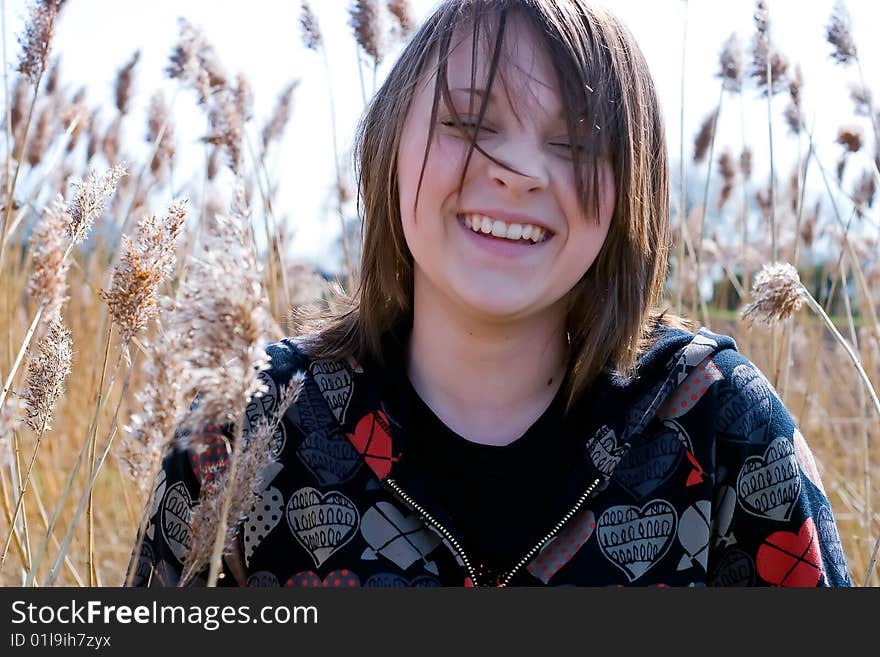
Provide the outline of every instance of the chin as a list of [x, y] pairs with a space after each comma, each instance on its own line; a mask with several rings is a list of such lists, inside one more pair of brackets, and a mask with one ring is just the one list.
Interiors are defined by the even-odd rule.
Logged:
[[511, 291], [506, 294], [493, 293], [486, 291], [476, 294], [474, 290], [469, 290], [460, 295], [460, 301], [473, 313], [495, 319], [512, 318], [522, 315], [531, 305], [522, 296], [522, 292]]

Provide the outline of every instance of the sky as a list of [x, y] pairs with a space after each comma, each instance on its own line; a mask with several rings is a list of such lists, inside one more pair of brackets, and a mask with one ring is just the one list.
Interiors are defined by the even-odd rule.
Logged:
[[[349, 0], [312, 0], [329, 54], [329, 80], [321, 56], [302, 47], [299, 25], [300, 2], [286, 0], [151, 0], [66, 0], [52, 53], [61, 55], [61, 81], [72, 89], [86, 86], [90, 107], [100, 102], [112, 115], [114, 82], [119, 69], [140, 49], [130, 129], [134, 139], [142, 139], [147, 104], [155, 89], [166, 89], [166, 99], [173, 97], [178, 139], [195, 140], [204, 133], [205, 119], [197, 109], [193, 92], [174, 93], [179, 85], [162, 74], [179, 34], [177, 18], [182, 16], [203, 30], [229, 74], [243, 73], [253, 85], [258, 126], [268, 117], [282, 88], [293, 79], [299, 80], [290, 124], [279, 147], [269, 155], [268, 167], [279, 186], [275, 202], [276, 215], [293, 222], [295, 233], [290, 248], [292, 256], [325, 266], [338, 238], [339, 222], [330, 204], [334, 178], [333, 133], [328, 89], [332, 89], [336, 137], [342, 165], [349, 166], [351, 140], [364, 103], [358, 68], [358, 52], [348, 21]], [[753, 0], [610, 0], [606, 3], [631, 29], [644, 52], [656, 84], [665, 118], [671, 159], [677, 161], [683, 134], [685, 158], [691, 158], [694, 138], [704, 117], [717, 105], [719, 96], [718, 56], [725, 41], [734, 31], [745, 46], [753, 35]], [[839, 125], [854, 121], [847, 85], [858, 78], [854, 68], [845, 69], [831, 62], [825, 31], [833, 0], [768, 0], [774, 41], [791, 62], [800, 64], [804, 74], [803, 100], [808, 124], [813, 123], [817, 154], [831, 168], [841, 151], [834, 141]], [[716, 154], [725, 143], [739, 153], [744, 133], [754, 152], [756, 178], [768, 171], [767, 107], [749, 85], [741, 97], [726, 96], [719, 120]], [[880, 4], [873, 0], [850, 0], [846, 4], [853, 19], [853, 31], [869, 88], [880, 90], [880, 47], [871, 32], [880, 22]], [[26, 12], [26, 0], [3, 0], [7, 70], [12, 71], [19, 55], [16, 35], [21, 34]], [[787, 162], [782, 178], [786, 180], [798, 142], [787, 135], [780, 117], [774, 125], [774, 151], [779, 162]], [[424, 19], [434, 4], [433, 0], [410, 0], [415, 20]], [[394, 59], [396, 48], [389, 53], [375, 74], [378, 85]], [[188, 149], [202, 157], [192, 144], [178, 143], [182, 158]], [[365, 76], [368, 95], [373, 87], [372, 70]], [[786, 101], [780, 94], [775, 101], [780, 112]], [[680, 128], [684, 79], [683, 133]], [[691, 167], [686, 175], [706, 176]]]

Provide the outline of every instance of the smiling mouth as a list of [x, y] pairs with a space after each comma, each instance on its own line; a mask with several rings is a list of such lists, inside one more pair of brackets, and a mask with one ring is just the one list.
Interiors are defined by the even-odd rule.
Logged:
[[457, 219], [464, 227], [481, 236], [503, 242], [526, 245], [532, 245], [546, 241], [552, 237], [553, 233], [542, 227], [526, 224], [508, 223], [479, 214], [458, 214]]

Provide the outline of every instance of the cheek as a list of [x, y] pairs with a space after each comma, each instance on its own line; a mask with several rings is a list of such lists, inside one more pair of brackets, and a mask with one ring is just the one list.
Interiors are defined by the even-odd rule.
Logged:
[[[429, 217], [434, 217], [450, 204], [450, 199], [456, 196], [461, 172], [466, 156], [466, 148], [461, 147], [460, 140], [452, 140], [442, 136], [435, 137], [425, 161], [425, 139], [418, 140], [408, 139], [402, 141], [399, 151], [397, 174], [402, 218], [405, 227], [418, 225]], [[414, 206], [418, 195], [418, 216], [414, 215]], [[421, 188], [418, 187], [421, 175]]]

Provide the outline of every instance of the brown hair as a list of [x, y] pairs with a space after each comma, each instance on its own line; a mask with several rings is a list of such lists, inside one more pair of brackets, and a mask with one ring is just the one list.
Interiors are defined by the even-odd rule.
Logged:
[[[315, 358], [371, 358], [384, 364], [383, 338], [389, 331], [413, 325], [413, 259], [403, 236], [396, 172], [399, 141], [412, 98], [433, 56], [437, 57], [431, 131], [440, 100], [450, 106], [445, 64], [456, 27], [471, 26], [476, 44], [483, 33], [492, 56], [485, 88], [490, 89], [497, 71], [506, 22], [513, 16], [524, 20], [543, 43], [557, 72], [571, 142], [585, 145], [584, 155], [573, 149], [573, 164], [583, 206], [596, 202], [596, 158], [607, 158], [612, 167], [616, 190], [615, 207], [606, 239], [593, 265], [568, 294], [566, 323], [569, 336], [568, 370], [564, 381], [567, 412], [603, 368], [632, 376], [637, 358], [652, 344], [651, 335], [658, 324], [692, 330], [690, 321], [658, 310], [667, 271], [669, 220], [667, 149], [659, 104], [646, 62], [628, 29], [610, 13], [590, 7], [585, 0], [444, 0], [412, 36], [362, 118], [357, 133], [355, 153], [363, 241], [359, 281], [352, 296], [337, 286], [329, 310], [305, 309], [293, 313], [291, 324], [300, 334], [301, 345]], [[474, 149], [491, 158], [480, 148], [474, 131], [462, 180]], [[484, 96], [477, 120], [482, 121], [487, 102]], [[586, 181], [583, 174], [592, 168], [593, 180]], [[429, 134], [422, 173], [432, 139]]]

